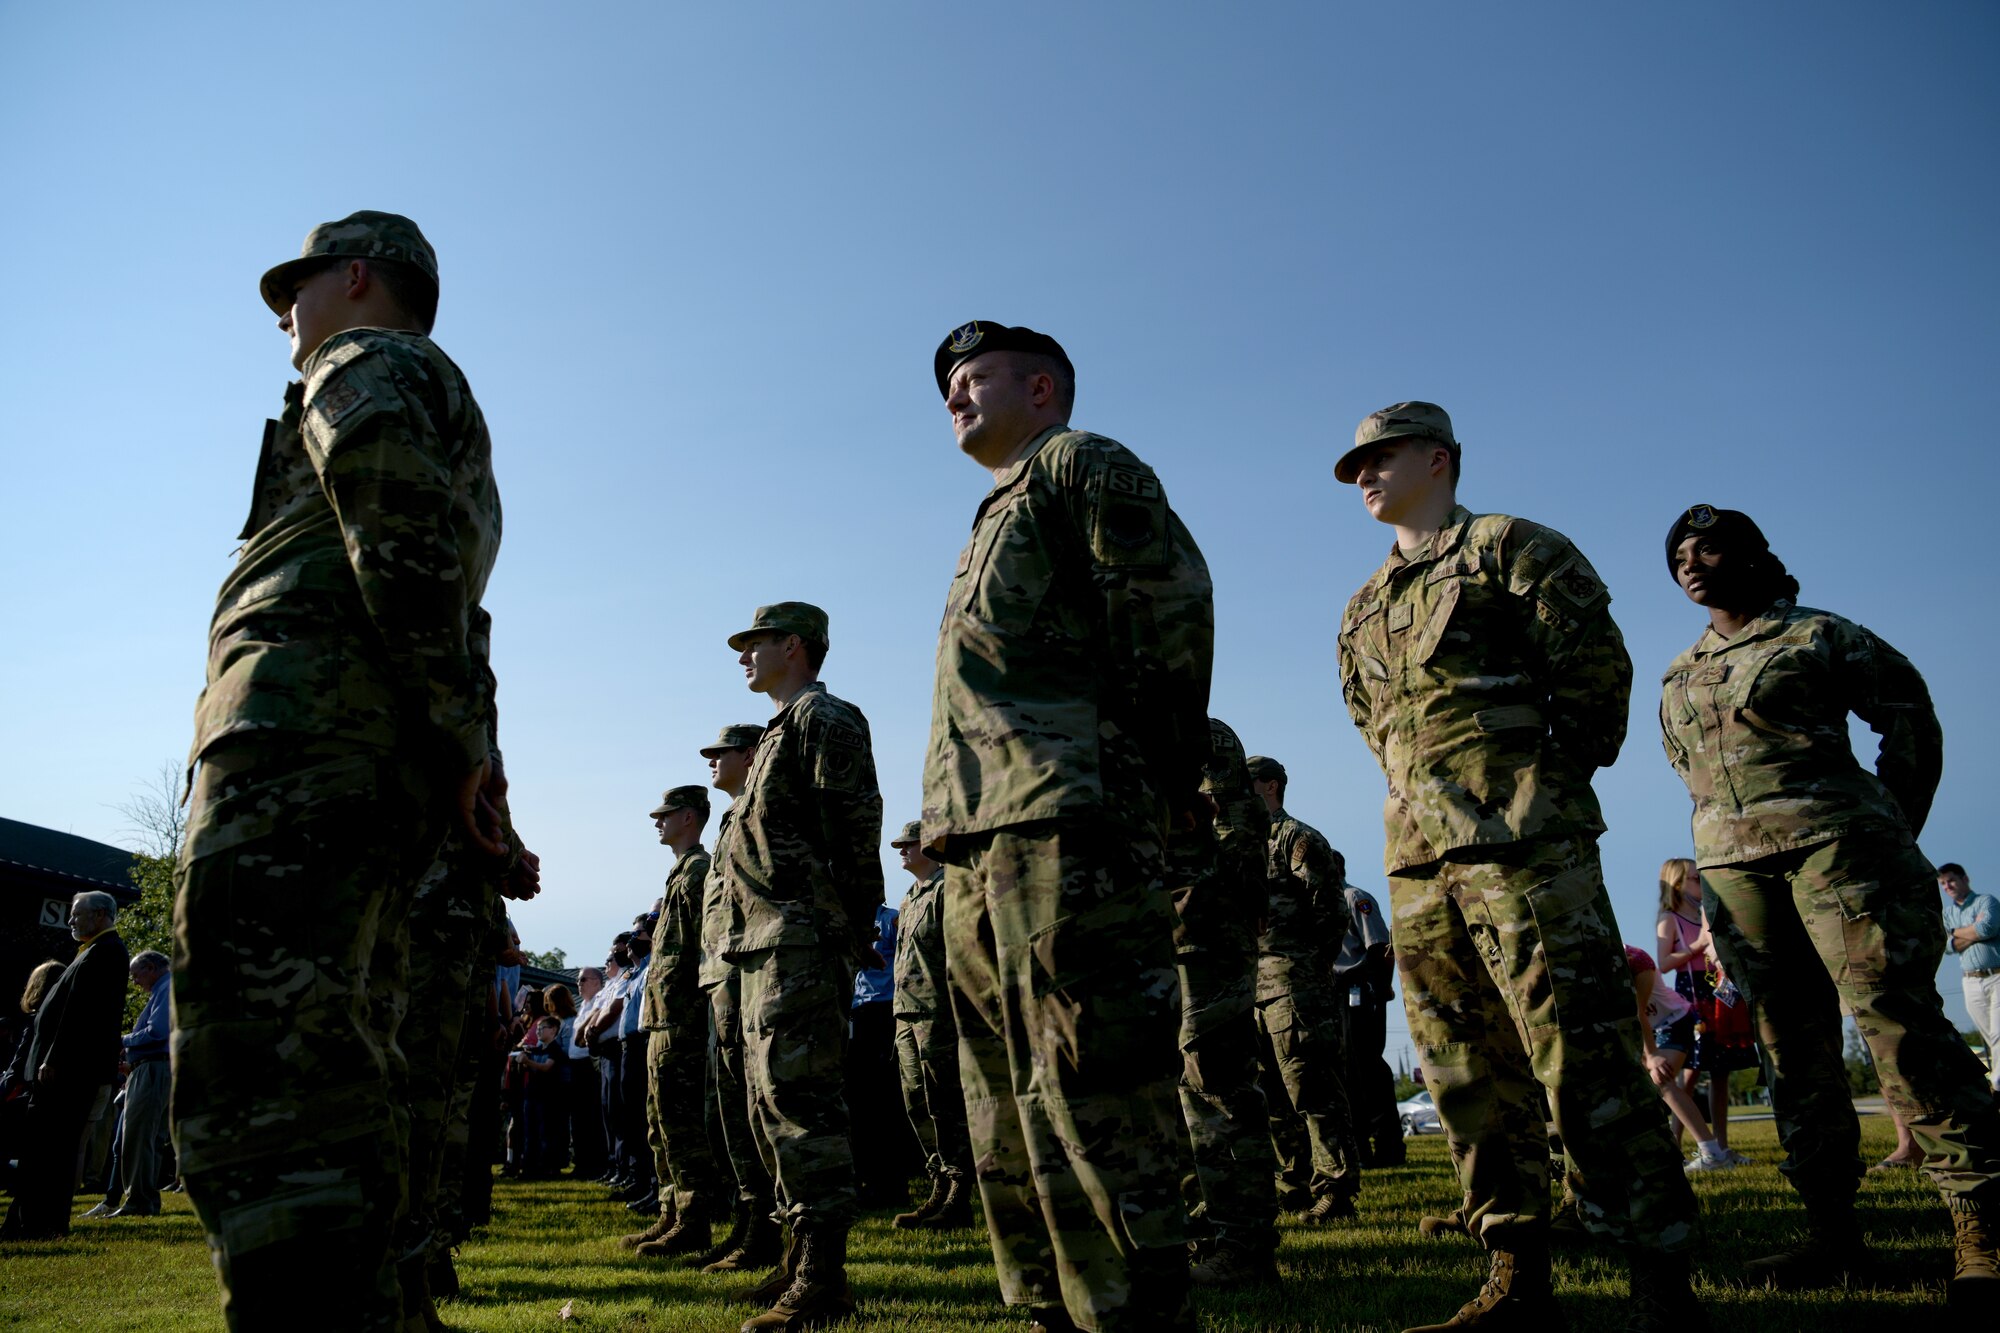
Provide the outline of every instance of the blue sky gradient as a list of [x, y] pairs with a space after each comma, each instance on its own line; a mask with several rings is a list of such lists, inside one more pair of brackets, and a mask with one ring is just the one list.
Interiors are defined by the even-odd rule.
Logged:
[[247, 506], [258, 437], [290, 369], [254, 282], [317, 222], [370, 206], [416, 217], [442, 257], [441, 345], [467, 370], [491, 423], [508, 522], [491, 594], [503, 727], [520, 826], [545, 859], [549, 893], [516, 914], [527, 944], [589, 957], [655, 893], [668, 865], [644, 815], [663, 788], [705, 777], [695, 750], [725, 722], [763, 718], [722, 641], [762, 601], [809, 599], [832, 613], [828, 684], [870, 716], [890, 827], [915, 815], [940, 601], [987, 477], [957, 453], [929, 372], [932, 346], [967, 318], [1029, 324], [1060, 337], [1080, 370], [1076, 424], [1121, 439], [1156, 467], [1214, 568], [1220, 630], [1213, 710], [1293, 773], [1292, 807], [1346, 852], [1356, 882], [1380, 890], [1382, 778], [1339, 705], [1333, 636], [1340, 608], [1390, 543], [1330, 468], [1363, 414], [1410, 396], [1444, 403], [1465, 441], [1465, 503], [1542, 520], [1575, 538], [1610, 584], [1637, 670], [1630, 740], [1599, 786], [1612, 827], [1602, 846], [1624, 935], [1650, 945], [1656, 865], [1687, 847], [1687, 800], [1657, 741], [1657, 677], [1704, 623], [1664, 572], [1664, 529], [1695, 500], [1749, 510], [1804, 584], [1803, 600], [1869, 624], [1926, 672], [1948, 735], [1947, 773], [1923, 846], [2000, 890], [2000, 859], [1987, 854], [1995, 715], [1991, 519], [1996, 409], [1996, 8], [1790, 3], [1733, 6], [1472, 5], [350, 4], [330, 18], [287, 7], [12, 5], [0, 9], [0, 246], [13, 260], [0, 332], [1, 814], [117, 842], [120, 803], [187, 745], [212, 601]]

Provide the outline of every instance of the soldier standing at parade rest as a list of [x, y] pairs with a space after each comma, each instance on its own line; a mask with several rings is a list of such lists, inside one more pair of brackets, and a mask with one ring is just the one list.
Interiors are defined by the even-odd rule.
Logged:
[[1571, 1162], [1568, 1175], [1586, 1225], [1624, 1248], [1632, 1286], [1624, 1327], [1633, 1333], [1701, 1326], [1686, 1263], [1697, 1210], [1658, 1102], [1643, 1070], [1631, 987], [1595, 844], [1604, 827], [1590, 776], [1615, 760], [1625, 733], [1631, 667], [1602, 583], [1581, 553], [1557, 531], [1506, 515], [1474, 515], [1455, 501], [1462, 452], [1445, 411], [1432, 403], [1402, 402], [1366, 417], [1334, 472], [1396, 536], [1386, 561], [1349, 602], [1340, 629], [1340, 678], [1349, 712], [1387, 777], [1385, 861], [1391, 884], [1392, 936], [1414, 1042], [1460, 1176], [1467, 1227], [1492, 1255], [1484, 1289], [1439, 1329], [1540, 1329], [1558, 1321], [1548, 1251], [1549, 1171], [1540, 1082]]
[[1257, 1038], [1273, 1110], [1282, 1173], [1289, 1190], [1305, 1184], [1310, 1201], [1298, 1219], [1308, 1226], [1354, 1217], [1361, 1170], [1346, 1080], [1343, 1021], [1331, 979], [1337, 944], [1349, 927], [1344, 858], [1320, 833], [1284, 811], [1287, 772], [1277, 760], [1262, 755], [1248, 759], [1248, 775], [1270, 818], [1267, 876], [1269, 901], [1259, 942], [1257, 993]]
[[1268, 906], [1267, 853], [1269, 814], [1252, 789], [1241, 740], [1229, 725], [1210, 717], [1210, 750], [1201, 789], [1213, 809], [1211, 826], [1191, 820], [1169, 832], [1167, 856], [1177, 915], [1175, 946], [1182, 991], [1180, 1100], [1195, 1168], [1193, 1197], [1206, 1231], [1188, 1275], [1196, 1286], [1223, 1287], [1276, 1279], [1277, 1203], [1268, 1102], [1259, 1075], [1256, 1004], [1259, 930]]
[[669, 789], [651, 813], [660, 841], [677, 855], [659, 903], [641, 1019], [648, 1032], [648, 1124], [661, 1202], [657, 1234], [645, 1236], [634, 1246], [640, 1256], [661, 1257], [706, 1251], [712, 1243], [712, 1224], [724, 1214], [733, 1189], [709, 1149], [703, 1103], [709, 1040], [709, 1004], [699, 984], [701, 919], [712, 859], [699, 840], [710, 810], [706, 787], [692, 784]]
[[[1916, 845], [1942, 774], [1943, 737], [1923, 679], [1908, 659], [1867, 629], [1833, 614], [1795, 604], [1800, 589], [1747, 514], [1699, 503], [1678, 517], [1665, 540], [1668, 569], [1691, 601], [1707, 610], [1710, 624], [1664, 675], [1660, 720], [1666, 751], [1693, 799], [1693, 841], [1715, 953], [1754, 1009], [1786, 1161], [1780, 1166], [1805, 1203], [1809, 1229], [1802, 1243], [1747, 1264], [1750, 1275], [1782, 1288], [1829, 1287], [1860, 1275], [1868, 1256], [1853, 1204], [1859, 1181], [1859, 1127], [1841, 1057], [1841, 1009], [1849, 1008], [1871, 1053], [1889, 1109], [1914, 1137], [1956, 1224], [1956, 1269], [1948, 1294], [1953, 1310], [1989, 1317], [2000, 1304], [1993, 1213], [2000, 1198], [2000, 1117], [1977, 1059], [1944, 1015], [1934, 980], [1944, 952], [1931, 887], [1936, 873]], [[1850, 712], [1883, 736], [1874, 773], [1857, 762], [1847, 733]]]
[[174, 1118], [183, 1175], [213, 1252], [231, 1328], [281, 1327], [308, 1309], [321, 1324], [355, 1330], [397, 1328], [406, 1318], [391, 1251], [407, 1173], [406, 1065], [392, 1025], [406, 999], [407, 906], [449, 828], [498, 862], [509, 858], [504, 780], [493, 755], [488, 616], [480, 604], [500, 540], [501, 516], [486, 427], [465, 376], [428, 337], [438, 294], [436, 255], [413, 222], [392, 213], [362, 212], [312, 230], [299, 257], [265, 273], [259, 290], [289, 337], [301, 380], [288, 388], [282, 418], [267, 425], [243, 545], [218, 597], [191, 758], [197, 764], [176, 904]]
[[729, 841], [728, 881], [734, 916], [722, 952], [739, 970], [751, 1124], [774, 1181], [778, 1216], [792, 1232], [784, 1265], [752, 1294], [771, 1308], [743, 1324], [744, 1331], [814, 1327], [853, 1314], [846, 1274], [846, 1237], [859, 1209], [844, 1082], [848, 1012], [855, 968], [874, 948], [875, 914], [884, 897], [879, 851], [882, 811], [867, 720], [857, 708], [829, 693], [817, 677], [830, 643], [826, 612], [805, 602], [784, 602], [758, 608], [750, 627], [730, 637], [750, 689], [770, 697], [777, 711], [754, 752]]
[[971, 1225], [973, 1188], [971, 1156], [959, 1070], [957, 1031], [949, 1005], [942, 905], [943, 867], [922, 852], [920, 822], [910, 821], [890, 843], [915, 881], [904, 900], [894, 961], [895, 1046], [902, 1097], [911, 1126], [925, 1152], [931, 1193], [916, 1209], [896, 1216], [893, 1225], [905, 1229], [946, 1229]]
[[1210, 745], [1206, 707], [1213, 649], [1213, 603], [1207, 566], [1153, 471], [1118, 442], [1068, 428], [1075, 370], [1057, 341], [1032, 330], [974, 321], [951, 332], [934, 352], [934, 374], [962, 451], [994, 476], [950, 585], [940, 635], [921, 824], [930, 854], [945, 864], [945, 930], [970, 1134], [1003, 1300], [1031, 1307], [1038, 1328], [1116, 1333], [1189, 1329], [1186, 1220], [1177, 1189], [1189, 1154], [1177, 1105], [1179, 994], [1162, 841], [1172, 820], [1207, 818], [1198, 785]]
[[704, 1272], [725, 1273], [750, 1270], [778, 1257], [778, 1228], [774, 1217], [773, 1184], [750, 1127], [738, 971], [724, 956], [725, 943], [734, 926], [734, 902], [727, 881], [736, 804], [748, 775], [750, 759], [766, 728], [761, 723], [740, 723], [722, 727], [716, 743], [699, 751], [709, 765], [712, 787], [733, 799], [721, 816], [702, 908], [700, 984], [708, 996], [712, 1032], [711, 1073], [713, 1091], [711, 1140], [723, 1143], [736, 1185], [730, 1234], [693, 1260]]

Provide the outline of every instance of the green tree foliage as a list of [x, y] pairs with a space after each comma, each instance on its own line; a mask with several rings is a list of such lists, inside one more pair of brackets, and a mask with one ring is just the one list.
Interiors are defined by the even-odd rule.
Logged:
[[567, 970], [566, 955], [564, 950], [557, 948], [542, 952], [522, 950], [522, 959], [526, 964], [551, 970], [561, 971]]
[[[127, 875], [140, 892], [139, 901], [121, 909], [116, 927], [130, 955], [151, 949], [173, 956], [172, 926], [175, 870], [185, 832], [185, 810], [178, 800], [179, 767], [170, 761], [164, 763], [151, 782], [118, 810], [129, 821], [126, 831], [139, 846]], [[134, 1025], [147, 996], [131, 987], [126, 1000], [126, 1029]]]

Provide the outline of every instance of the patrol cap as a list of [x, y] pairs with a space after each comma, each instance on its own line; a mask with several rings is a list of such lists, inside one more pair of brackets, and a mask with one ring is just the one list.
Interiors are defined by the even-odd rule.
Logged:
[[1454, 436], [1448, 413], [1436, 404], [1414, 400], [1397, 403], [1370, 414], [1356, 429], [1354, 446], [1337, 460], [1334, 472], [1337, 482], [1354, 484], [1360, 469], [1360, 453], [1385, 442], [1406, 438], [1431, 439], [1449, 447], [1455, 459], [1462, 448]]
[[410, 266], [426, 277], [435, 293], [440, 281], [435, 253], [415, 222], [402, 215], [363, 209], [337, 221], [319, 224], [308, 233], [298, 258], [274, 266], [260, 278], [260, 294], [273, 312], [283, 316], [291, 307], [293, 290], [298, 280], [333, 259], [368, 258], [396, 261]]
[[987, 321], [970, 321], [953, 330], [939, 345], [934, 356], [935, 375], [941, 395], [948, 396], [949, 377], [958, 364], [973, 357], [995, 351], [1017, 351], [1047, 356], [1059, 362], [1073, 383], [1075, 378], [1074, 368], [1062, 346], [1050, 336], [1025, 327], [1007, 326]]
[[1764, 534], [1747, 514], [1706, 504], [1694, 504], [1682, 513], [1670, 529], [1665, 542], [1665, 555], [1670, 573], [1675, 571], [1677, 547], [1689, 536], [1698, 533], [1713, 537], [1732, 548], [1754, 555], [1768, 553], [1770, 549]]
[[1278, 760], [1265, 756], [1250, 756], [1246, 762], [1247, 771], [1252, 780], [1268, 780], [1287, 781], [1287, 774], [1285, 768]]
[[751, 637], [763, 633], [795, 634], [804, 640], [830, 646], [827, 613], [818, 607], [802, 602], [782, 602], [757, 608], [750, 627], [729, 637], [727, 646], [740, 652]]
[[904, 825], [898, 836], [890, 840], [890, 847], [899, 849], [907, 846], [920, 845], [922, 840], [921, 821], [910, 821]]
[[727, 751], [754, 748], [767, 729], [765, 724], [757, 723], [727, 725], [721, 728], [717, 742], [711, 746], [702, 748], [699, 752], [704, 759], [712, 759]]
[[649, 817], [654, 818], [682, 809], [692, 809], [698, 811], [705, 818], [709, 812], [710, 804], [707, 787], [698, 785], [683, 785], [667, 790], [662, 796], [659, 804], [650, 812]]

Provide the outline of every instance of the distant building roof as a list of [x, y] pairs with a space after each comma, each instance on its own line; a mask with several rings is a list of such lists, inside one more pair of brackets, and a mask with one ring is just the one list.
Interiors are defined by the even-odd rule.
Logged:
[[139, 892], [128, 877], [135, 853], [79, 836], [0, 817], [0, 872], [14, 872], [5, 878], [25, 877], [46, 884], [51, 881], [74, 886], [74, 891], [93, 889], [111, 892], [127, 902], [137, 898]]

